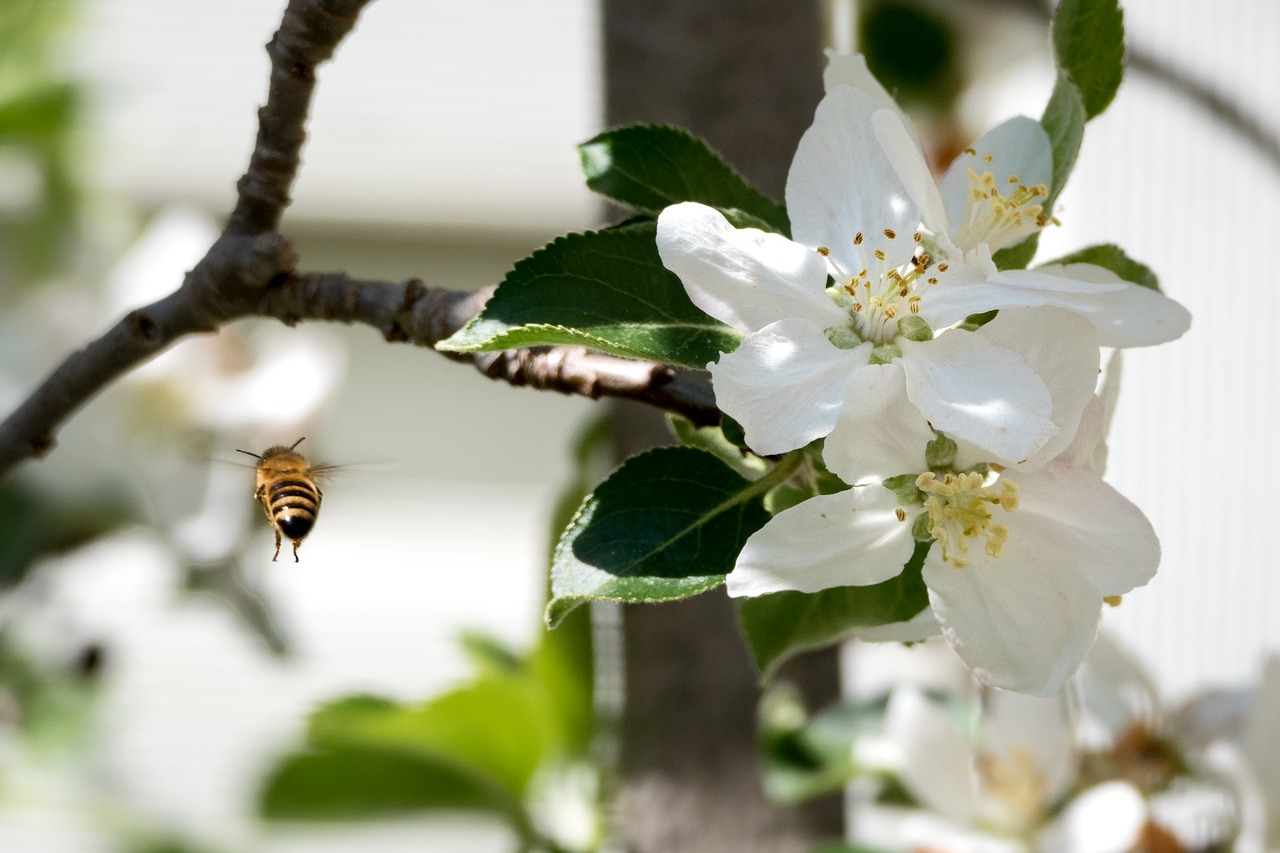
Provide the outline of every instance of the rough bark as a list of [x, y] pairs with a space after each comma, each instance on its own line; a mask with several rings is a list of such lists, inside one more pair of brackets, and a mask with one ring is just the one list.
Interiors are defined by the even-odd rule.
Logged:
[[[625, 702], [620, 729], [620, 788], [617, 817], [620, 844], [635, 853], [785, 851], [808, 850], [816, 839], [842, 836], [842, 803], [838, 795], [796, 810], [768, 803], [762, 789], [758, 763], [756, 709], [761, 688], [739, 632], [733, 606], [721, 588], [682, 602], [624, 607], [622, 623]], [[641, 3], [605, 0], [606, 123], [611, 126], [643, 122], [678, 124], [704, 138], [749, 180], [776, 198], [781, 198], [791, 157], [821, 95], [820, 21], [817, 2], [770, 3], [745, 1], [671, 0]], [[782, 676], [795, 680], [813, 708], [838, 696], [838, 664], [834, 650], [810, 656]], [[634, 452], [659, 433], [652, 410], [619, 404], [616, 418], [629, 429], [619, 453]]]

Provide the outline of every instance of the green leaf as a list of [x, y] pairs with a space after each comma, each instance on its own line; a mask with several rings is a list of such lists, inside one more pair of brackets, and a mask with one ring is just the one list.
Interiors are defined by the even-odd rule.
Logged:
[[558, 543], [552, 569], [552, 597], [545, 616], [552, 627], [576, 606], [592, 598], [629, 602], [670, 600], [690, 596], [722, 584], [748, 536], [763, 525], [769, 517], [762, 505], [763, 493], [773, 484], [768, 477], [752, 483], [710, 454], [688, 447], [659, 448], [631, 458], [588, 496]]
[[1053, 165], [1053, 180], [1048, 196], [1043, 204], [1044, 210], [1049, 211], [1064, 187], [1076, 161], [1081, 144], [1086, 120], [1085, 108], [1079, 92], [1067, 76], [1060, 72], [1041, 121], [1051, 141]]
[[520, 796], [543, 756], [558, 746], [553, 724], [549, 719], [545, 696], [525, 678], [500, 676], [492, 670], [485, 677], [419, 705], [402, 706], [367, 697], [345, 700], [322, 708], [313, 715], [308, 731], [310, 743], [321, 746], [356, 745], [391, 749], [453, 763], [487, 777], [514, 797]]
[[635, 125], [605, 132], [578, 146], [581, 163], [589, 187], [596, 192], [640, 211], [656, 214], [669, 205], [685, 201], [693, 201], [720, 208], [735, 208], [767, 224], [768, 229], [789, 234], [789, 222], [784, 208], [771, 200], [749, 184], [703, 141], [680, 129], [665, 126]]
[[1103, 267], [1115, 273], [1122, 279], [1158, 291], [1160, 290], [1158, 279], [1154, 272], [1144, 264], [1129, 257], [1121, 248], [1114, 244], [1096, 244], [1048, 262], [1054, 264], [1088, 263]]
[[1114, 98], [1123, 77], [1125, 56], [1123, 14], [1117, 0], [1060, 0], [1055, 13], [1052, 26], [1052, 38], [1058, 67], [1069, 75], [1081, 97], [1087, 119], [1091, 119], [1104, 111]]
[[758, 668], [767, 676], [786, 659], [800, 652], [825, 646], [842, 638], [855, 629], [909, 620], [928, 605], [927, 592], [920, 573], [930, 544], [917, 542], [915, 551], [900, 575], [875, 585], [836, 587], [816, 593], [782, 592], [742, 600], [739, 605], [739, 614], [748, 643]]
[[459, 810], [497, 813], [517, 824], [524, 822], [519, 803], [502, 790], [457, 767], [428, 756], [408, 754], [389, 748], [348, 745], [311, 750], [287, 757], [269, 775], [259, 799], [259, 813], [270, 820], [348, 820], [398, 816], [429, 810]]
[[565, 235], [516, 264], [489, 300], [481, 314], [437, 348], [448, 351], [476, 352], [542, 345], [581, 345], [618, 355], [703, 368], [723, 351], [735, 350], [741, 335], [705, 314], [690, 301], [679, 278], [662, 266], [655, 241], [656, 224], [648, 221], [613, 230]]
[[768, 470], [769, 464], [761, 458], [749, 452], [727, 438], [721, 426], [697, 427], [685, 418], [673, 416], [669, 419], [674, 434], [681, 445], [705, 451], [715, 456], [746, 478], [754, 481]]

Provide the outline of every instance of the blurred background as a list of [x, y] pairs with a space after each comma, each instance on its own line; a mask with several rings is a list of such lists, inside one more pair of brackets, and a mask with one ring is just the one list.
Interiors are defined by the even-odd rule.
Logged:
[[[0, 851], [211, 850], [512, 849], [506, 830], [458, 818], [319, 829], [265, 827], [254, 817], [257, 792], [271, 763], [301, 740], [307, 714], [319, 701], [361, 691], [409, 700], [444, 690], [471, 672], [458, 633], [477, 628], [516, 648], [536, 642], [554, 499], [572, 475], [568, 451], [599, 408], [588, 401], [503, 386], [425, 350], [386, 343], [370, 329], [312, 325], [292, 329], [268, 322], [241, 322], [213, 339], [188, 340], [95, 399], [63, 429], [57, 450], [0, 493], [1, 615], [0, 681], [19, 686], [0, 696]], [[1171, 704], [1205, 689], [1249, 685], [1280, 643], [1279, 592], [1262, 483], [1278, 412], [1280, 361], [1266, 318], [1277, 308], [1268, 253], [1280, 216], [1279, 5], [1266, 0], [1201, 3], [1132, 0], [1124, 5], [1131, 47], [1141, 59], [1110, 109], [1088, 127], [1080, 160], [1038, 257], [1048, 259], [1094, 242], [1115, 242], [1158, 271], [1164, 290], [1193, 311], [1192, 333], [1156, 351], [1127, 353], [1120, 406], [1112, 434], [1109, 480], [1151, 517], [1165, 549], [1158, 579], [1105, 614], [1105, 625], [1147, 667]], [[0, 395], [6, 413], [58, 362], [124, 312], [171, 290], [216, 236], [250, 152], [269, 69], [264, 49], [284, 5], [253, 0], [3, 0], [0, 12]], [[425, 4], [380, 0], [320, 74], [303, 166], [283, 229], [299, 248], [302, 268], [465, 289], [497, 283], [514, 262], [558, 234], [598, 223], [602, 210], [581, 182], [574, 145], [601, 130], [599, 11], [591, 0]], [[968, 140], [1011, 113], [1039, 114], [1051, 85], [1051, 57], [1035, 3], [894, 4], [949, 21], [955, 41], [931, 51], [949, 85], [918, 81], [920, 113], [938, 138]], [[252, 497], [252, 471], [221, 462], [305, 435], [304, 449], [318, 463], [356, 463], [326, 488], [324, 517], [293, 561], [270, 562], [271, 533]], [[847, 49], [877, 4], [835, 1], [827, 43]], [[1148, 68], [1188, 77], [1204, 91], [1163, 79]], [[1241, 126], [1230, 105], [1261, 126]]]

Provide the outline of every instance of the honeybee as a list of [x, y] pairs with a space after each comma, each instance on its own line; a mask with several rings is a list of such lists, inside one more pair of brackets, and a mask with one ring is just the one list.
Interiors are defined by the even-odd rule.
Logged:
[[275, 552], [272, 560], [277, 561], [283, 536], [291, 540], [295, 562], [299, 562], [297, 551], [301, 542], [313, 528], [320, 508], [322, 493], [316, 480], [327, 468], [313, 468], [302, 454], [295, 452], [295, 448], [306, 438], [302, 437], [290, 446], [277, 445], [270, 447], [260, 454], [238, 449], [237, 451], [257, 458], [254, 498], [262, 504], [275, 532]]

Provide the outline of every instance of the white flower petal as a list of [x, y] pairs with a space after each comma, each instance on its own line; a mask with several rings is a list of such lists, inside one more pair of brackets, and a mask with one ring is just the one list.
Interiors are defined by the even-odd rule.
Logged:
[[1112, 853], [1116, 851], [1131, 850], [1141, 845], [1144, 826], [1147, 820], [1147, 806], [1142, 794], [1128, 782], [1113, 781], [1100, 784], [1086, 790], [1074, 798], [1067, 807], [1036, 839], [1035, 853]]
[[1093, 473], [1054, 461], [1037, 472], [1006, 472], [1018, 484], [1020, 505], [1009, 517], [1010, 541], [1017, 536], [1034, 540], [1036, 548], [1065, 562], [1068, 570], [1087, 580], [1101, 596], [1121, 595], [1149, 581], [1155, 574], [1160, 559], [1160, 547], [1155, 532], [1141, 510]]
[[973, 782], [974, 751], [969, 741], [956, 727], [956, 723], [948, 713], [914, 688], [903, 688], [894, 691], [885, 710], [884, 733], [900, 748], [902, 764], [898, 774], [902, 782], [921, 804], [943, 817], [962, 825], [972, 824], [978, 808]]
[[[1031, 270], [1003, 271], [998, 281], [1022, 288], [1036, 288], [1057, 304], [1083, 311], [1098, 329], [1101, 345], [1109, 347], [1131, 347], [1155, 345], [1179, 338], [1190, 328], [1191, 313], [1178, 302], [1150, 288], [1124, 281], [1111, 271], [1097, 265], [1078, 263], [1065, 265], [1048, 265]], [[1084, 289], [1090, 285], [1096, 288], [1092, 293]]]
[[657, 246], [664, 265], [679, 276], [692, 301], [707, 314], [746, 333], [757, 331], [770, 323], [789, 317], [805, 317], [828, 326], [846, 319], [825, 293], [827, 274], [826, 261], [814, 251], [777, 235], [753, 229], [735, 229], [719, 211], [701, 204], [686, 202], [666, 208], [658, 217]]
[[727, 582], [729, 596], [753, 596], [787, 590], [811, 593], [838, 586], [865, 586], [898, 576], [914, 550], [909, 521], [898, 521], [895, 512], [899, 504], [891, 493], [879, 486], [865, 486], [832, 495], [817, 496], [778, 514], [748, 539]]
[[925, 446], [935, 437], [921, 413], [906, 396], [905, 375], [900, 363], [871, 365], [859, 371], [849, 382], [839, 419], [824, 444], [823, 457], [829, 469], [847, 483], [879, 482], [890, 477], [907, 473], [918, 473], [926, 469]]
[[828, 341], [823, 327], [810, 320], [793, 318], [774, 323], [746, 337], [734, 352], [723, 355], [717, 363], [709, 364], [717, 405], [744, 427], [747, 444], [759, 454], [770, 455], [794, 450], [828, 434], [836, 423], [848, 383], [860, 368], [866, 366], [873, 346], [868, 342], [850, 350], [839, 349]]
[[914, 342], [899, 338], [908, 396], [935, 429], [980, 446], [1002, 459], [1022, 460], [1037, 450], [1057, 431], [1050, 417], [1053, 403], [1046, 385], [1017, 353], [998, 348], [976, 334], [956, 329], [927, 342]]
[[870, 72], [863, 54], [850, 54], [840, 53], [828, 48], [825, 52], [828, 62], [823, 74], [824, 91], [829, 92], [839, 85], [852, 86], [873, 98], [879, 107], [898, 111], [898, 106], [890, 94]]
[[1079, 468], [1093, 473], [1100, 477], [1104, 475], [1107, 452], [1105, 440], [1105, 424], [1103, 404], [1096, 395], [1086, 405], [1077, 428], [1076, 435], [1070, 444], [1056, 457], [1056, 461], [1069, 467]]
[[1058, 430], [1038, 451], [1021, 461], [1014, 459], [987, 459], [979, 461], [998, 461], [1007, 465], [1018, 464], [1025, 469], [1038, 468], [1064, 451], [1075, 436], [1085, 407], [1093, 398], [1100, 362], [1096, 333], [1090, 323], [1078, 314], [1065, 309], [1048, 307], [1039, 309], [1017, 308], [1002, 310], [995, 318], [976, 332], [995, 346], [1018, 353], [1045, 383], [1052, 398], [1052, 420]]
[[[987, 171], [992, 172], [997, 188], [1006, 196], [1019, 184], [1030, 187], [1039, 184], [1049, 185], [1052, 180], [1052, 151], [1048, 135], [1038, 121], [1022, 116], [1017, 116], [1006, 121], [988, 131], [970, 146], [976, 154], [963, 153], [952, 162], [939, 185], [947, 216], [952, 224], [960, 225], [972, 183], [968, 175], [970, 167], [980, 176]], [[1011, 176], [1018, 180], [1014, 183], [1008, 181]]]
[[872, 114], [872, 124], [877, 138], [909, 197], [919, 209], [922, 222], [943, 244], [944, 251], [951, 248], [947, 213], [933, 175], [916, 141], [898, 111], [882, 110]]
[[1044, 698], [1010, 691], [993, 690], [986, 693], [979, 751], [996, 759], [1012, 759], [1014, 768], [1024, 758], [1034, 758], [1034, 771], [1043, 785], [1038, 802], [1031, 810], [1040, 814], [1021, 814], [1023, 818], [1035, 818], [1049, 811], [1067, 791], [1075, 779], [1077, 754], [1072, 719], [1068, 714], [1065, 698], [1061, 693]]
[[[976, 542], [967, 555], [973, 562], [959, 570], [942, 560], [939, 546], [934, 545], [925, 561], [924, 578], [945, 638], [980, 679], [988, 685], [1044, 696], [1055, 693], [1080, 663], [1095, 635], [1103, 599], [1091, 583], [1077, 572], [1076, 555], [1054, 551], [1013, 531], [998, 558], [989, 557]], [[1008, 516], [1012, 532], [1013, 517], [1021, 508]]]
[[917, 643], [940, 634], [940, 627], [930, 607], [925, 607], [920, 613], [906, 621], [857, 629], [853, 632], [862, 641], [878, 643]]
[[[907, 194], [873, 126], [872, 117], [879, 112], [892, 117], [894, 112], [882, 109], [873, 97], [847, 86], [839, 86], [825, 96], [816, 110], [814, 122], [802, 136], [789, 172], [785, 195], [794, 240], [810, 247], [825, 247], [844, 275], [852, 276], [862, 269], [892, 268], [909, 261], [916, 246], [911, 238], [920, 220], [918, 209]], [[884, 263], [872, 257], [877, 248], [885, 253]], [[853, 241], [860, 232], [864, 237], [858, 246]], [[888, 238], [886, 229], [896, 235]]]

